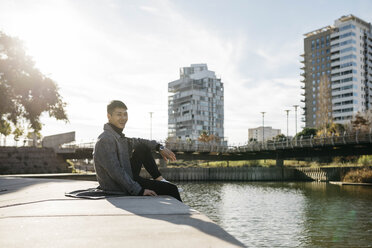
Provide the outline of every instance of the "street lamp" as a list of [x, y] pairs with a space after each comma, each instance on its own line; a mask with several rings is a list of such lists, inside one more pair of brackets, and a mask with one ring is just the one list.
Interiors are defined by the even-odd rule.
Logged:
[[262, 136], [262, 140], [264, 143], [264, 114], [267, 112], [261, 112], [262, 116], [262, 124], [263, 122], [262, 126], [263, 124]]
[[288, 138], [289, 134], [288, 129], [288, 119], [290, 110], [285, 110], [287, 114], [287, 139], [286, 137], [287, 143], [287, 147], [288, 145]]
[[295, 133], [297, 136], [297, 107], [298, 109], [299, 105], [293, 105], [293, 106], [295, 109]]
[[150, 140], [152, 140], [152, 118], [153, 112], [149, 112], [150, 116]]

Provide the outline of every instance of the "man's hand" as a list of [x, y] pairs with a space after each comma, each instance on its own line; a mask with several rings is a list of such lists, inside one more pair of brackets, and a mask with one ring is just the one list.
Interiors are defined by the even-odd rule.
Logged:
[[159, 152], [165, 161], [168, 162], [168, 158], [171, 161], [176, 161], [176, 157], [174, 153], [170, 150], [168, 148], [164, 147], [164, 149]]
[[144, 196], [157, 196], [156, 192], [153, 191], [148, 189], [144, 189], [143, 197]]

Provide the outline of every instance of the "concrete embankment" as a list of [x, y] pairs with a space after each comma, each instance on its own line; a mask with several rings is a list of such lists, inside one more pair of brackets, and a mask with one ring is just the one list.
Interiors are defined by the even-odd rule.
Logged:
[[65, 192], [97, 187], [98, 182], [49, 179], [16, 178], [0, 176], [0, 247], [101, 247], [230, 247], [243, 247], [243, 244], [205, 216], [173, 198], [164, 196], [154, 197], [112, 197], [96, 200], [65, 197]]
[[[294, 180], [295, 170], [282, 167], [272, 167], [268, 168], [260, 167], [217, 167], [215, 168], [161, 168], [160, 170], [163, 176], [169, 180], [176, 181], [271, 181]], [[142, 176], [148, 176], [147, 172], [142, 170]]]
[[[205, 168], [198, 168], [159, 168], [162, 174], [167, 180], [174, 181], [314, 181], [340, 181], [345, 174], [349, 171], [361, 167], [336, 167], [314, 168], [298, 168], [276, 167], [227, 167]], [[96, 180], [95, 173], [82, 174], [66, 173], [58, 173], [54, 174], [19, 174], [13, 176], [27, 178], [37, 178], [60, 179], [87, 180], [94, 181]], [[149, 178], [150, 177], [147, 172], [143, 169], [140, 176]]]
[[57, 155], [52, 148], [25, 147], [0, 147], [0, 174], [11, 174], [34, 173], [58, 173], [71, 172], [71, 169], [68, 168], [68, 163], [62, 158]]
[[[313, 181], [311, 180], [320, 181], [340, 181], [345, 174], [349, 171], [361, 167], [335, 167], [313, 168], [299, 168], [277, 167], [218, 167], [214, 168], [161, 168], [161, 172], [165, 178], [175, 181]], [[142, 176], [148, 176], [146, 172], [142, 171]]]
[[344, 175], [351, 170], [361, 168], [359, 167], [321, 167], [317, 168], [296, 168], [295, 174], [295, 178], [302, 181], [310, 180], [321, 181], [341, 181]]

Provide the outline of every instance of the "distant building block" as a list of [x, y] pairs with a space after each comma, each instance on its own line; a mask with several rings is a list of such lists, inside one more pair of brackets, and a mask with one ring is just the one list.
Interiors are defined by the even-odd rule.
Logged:
[[71, 142], [75, 141], [75, 131], [71, 132], [59, 134], [47, 136], [44, 137], [42, 141], [42, 146], [52, 148], [56, 151], [59, 149], [60, 145]]

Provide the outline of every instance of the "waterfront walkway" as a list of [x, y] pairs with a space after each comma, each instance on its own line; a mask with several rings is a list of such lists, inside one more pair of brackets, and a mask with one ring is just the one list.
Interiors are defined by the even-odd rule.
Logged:
[[98, 182], [51, 179], [39, 179], [4, 177], [0, 177], [0, 247], [112, 247], [243, 247], [241, 243], [204, 215], [179, 202], [173, 198], [164, 196], [154, 197], [114, 197], [96, 200], [71, 198], [64, 196], [65, 192], [96, 187]]

